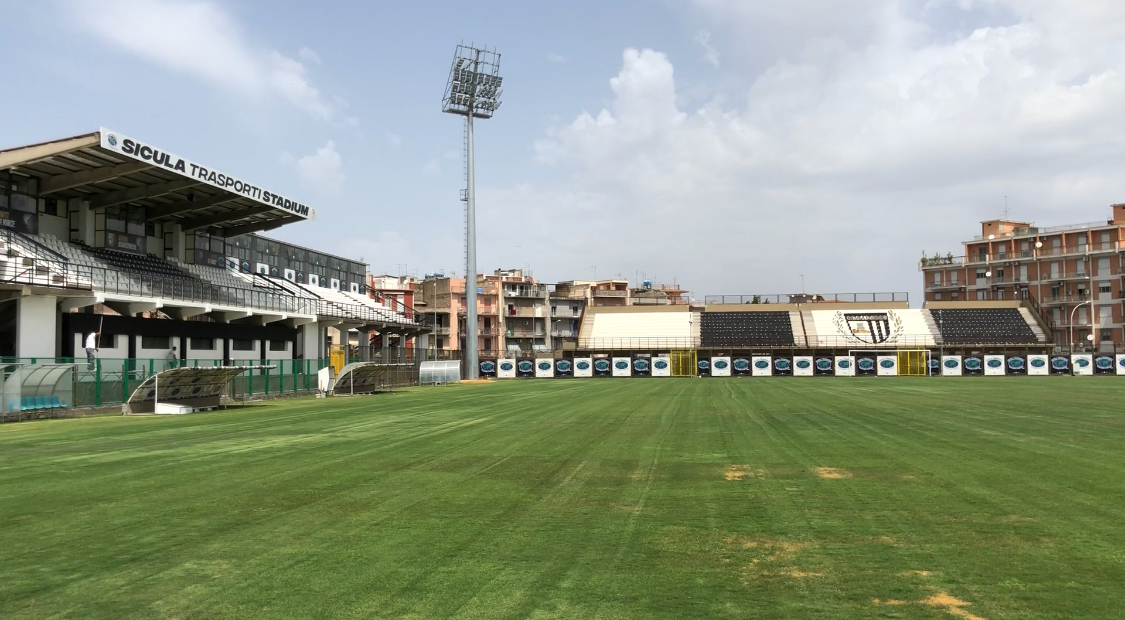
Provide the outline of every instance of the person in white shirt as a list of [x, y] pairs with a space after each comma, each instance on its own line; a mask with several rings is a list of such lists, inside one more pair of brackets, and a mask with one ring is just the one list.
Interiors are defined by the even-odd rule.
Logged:
[[167, 355], [168, 365], [169, 368], [176, 368], [178, 359], [177, 347], [173, 346]]
[[95, 366], [95, 355], [98, 345], [98, 339], [100, 336], [100, 332], [90, 332], [87, 337], [85, 343], [85, 347], [88, 363], [88, 368], [92, 370]]

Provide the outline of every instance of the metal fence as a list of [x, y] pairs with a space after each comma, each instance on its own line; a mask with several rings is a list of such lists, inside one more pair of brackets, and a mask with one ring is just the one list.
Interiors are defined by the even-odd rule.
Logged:
[[[233, 399], [266, 398], [281, 396], [311, 394], [317, 390], [317, 371], [330, 365], [330, 359], [250, 360], [233, 359], [224, 364], [224, 360], [174, 360], [150, 358], [96, 358], [91, 365], [85, 358], [24, 358], [0, 357], [0, 376], [6, 376], [19, 365], [52, 364], [72, 364], [75, 368], [75, 383], [72, 402], [65, 403], [67, 408], [92, 408], [118, 405], [126, 401], [135, 389], [153, 374], [175, 367], [187, 366], [208, 367], [228, 365], [257, 366], [262, 368], [247, 371], [231, 381], [223, 395]], [[396, 367], [385, 375], [385, 386], [390, 387], [417, 385], [421, 356], [407, 355], [375, 356], [366, 361], [383, 362]], [[364, 361], [353, 355], [348, 355], [344, 363]]]
[[909, 295], [905, 292], [877, 292], [869, 293], [782, 294], [760, 295], [727, 295], [705, 296], [705, 305], [720, 304], [803, 304], [826, 303], [872, 303], [895, 302], [909, 302]]

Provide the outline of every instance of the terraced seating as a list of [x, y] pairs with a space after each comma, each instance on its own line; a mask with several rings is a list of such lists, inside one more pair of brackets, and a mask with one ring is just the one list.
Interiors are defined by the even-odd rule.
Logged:
[[171, 263], [152, 254], [141, 255], [122, 252], [102, 248], [79, 245], [82, 250], [114, 268], [125, 271], [141, 274], [150, 274], [158, 277], [188, 279], [193, 280], [198, 279], [193, 275], [180, 269]]
[[791, 346], [795, 344], [791, 319], [789, 311], [769, 311], [765, 312], [703, 312], [701, 316], [701, 347], [774, 346]]
[[234, 270], [206, 265], [201, 265], [181, 263], [173, 259], [172, 262], [180, 268], [198, 278], [216, 285], [235, 288], [251, 288], [254, 284], [252, 274], [243, 274]]
[[985, 309], [936, 309], [930, 311], [945, 344], [1036, 344], [1040, 341], [1020, 312], [1018, 308], [989, 308]]

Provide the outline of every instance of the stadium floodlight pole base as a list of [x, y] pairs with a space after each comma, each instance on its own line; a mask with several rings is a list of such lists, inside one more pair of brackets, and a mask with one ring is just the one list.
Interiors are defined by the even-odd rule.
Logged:
[[473, 116], [470, 112], [466, 117], [467, 164], [466, 237], [466, 264], [465, 281], [467, 306], [465, 340], [466, 373], [469, 379], [477, 379], [479, 371], [478, 330], [476, 272], [475, 197], [475, 179], [473, 129]]

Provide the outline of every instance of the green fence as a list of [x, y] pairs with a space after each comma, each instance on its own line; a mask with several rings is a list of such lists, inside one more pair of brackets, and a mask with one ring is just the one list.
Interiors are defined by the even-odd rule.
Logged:
[[[0, 364], [75, 364], [76, 372], [73, 408], [94, 407], [122, 404], [140, 384], [153, 374], [177, 366], [223, 366], [223, 360], [185, 360], [97, 358], [92, 365], [84, 358], [0, 358]], [[274, 396], [315, 392], [317, 385], [317, 372], [328, 365], [328, 359], [298, 360], [232, 360], [232, 365], [253, 366], [264, 366], [259, 369], [248, 370], [230, 383], [224, 395], [234, 398]]]

